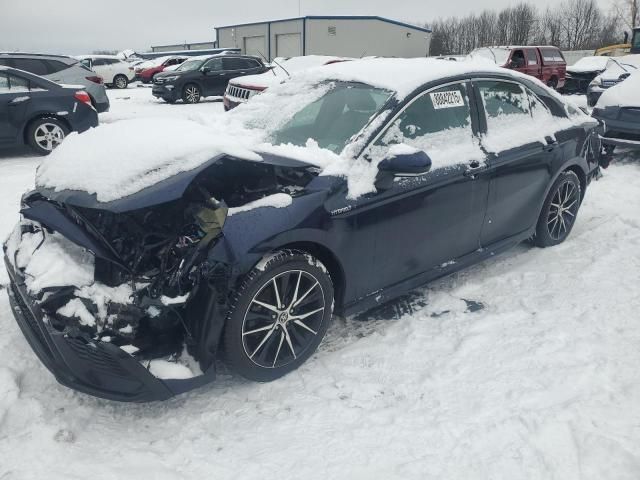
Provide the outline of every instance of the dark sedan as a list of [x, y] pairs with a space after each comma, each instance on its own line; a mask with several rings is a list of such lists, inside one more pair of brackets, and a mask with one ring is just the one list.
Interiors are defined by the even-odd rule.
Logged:
[[[529, 239], [542, 248], [564, 243], [573, 228], [587, 186], [598, 170], [597, 122], [566, 104], [555, 92], [524, 76], [481, 64], [420, 59], [373, 59], [328, 66], [310, 76], [271, 88], [254, 106], [248, 123], [268, 132], [271, 146], [256, 143], [252, 153], [218, 154], [181, 173], [162, 176], [172, 164], [160, 159], [151, 184], [134, 193], [101, 201], [101, 184], [90, 190], [60, 188], [51, 177], [23, 198], [22, 220], [5, 246], [13, 313], [35, 352], [62, 384], [94, 395], [124, 401], [161, 400], [214, 379], [216, 359], [223, 359], [239, 374], [256, 381], [272, 381], [297, 368], [316, 352], [334, 313], [350, 315], [388, 301], [434, 279], [456, 272]], [[40, 255], [48, 256], [49, 242], [65, 245], [78, 280], [60, 284], [28, 276], [33, 245], [40, 244]], [[226, 115], [229, 120], [243, 118], [248, 109], [238, 108]], [[194, 377], [184, 374], [188, 364], [200, 366]], [[277, 111], [296, 107], [280, 121]]]
[[198, 103], [203, 97], [216, 96], [222, 96], [226, 90], [229, 80], [241, 76], [259, 74], [267, 71], [267, 67], [256, 57], [236, 55], [220, 55], [201, 57], [195, 57], [186, 61], [174, 71], [158, 73], [154, 76], [152, 93], [155, 97], [160, 98], [169, 103], [173, 103], [180, 99], [185, 103]]
[[75, 87], [63, 86], [20, 70], [0, 66], [0, 148], [26, 144], [39, 154], [44, 155], [48, 154], [61, 143], [69, 131], [81, 132], [98, 125], [98, 114], [92, 106], [90, 97], [86, 92]]

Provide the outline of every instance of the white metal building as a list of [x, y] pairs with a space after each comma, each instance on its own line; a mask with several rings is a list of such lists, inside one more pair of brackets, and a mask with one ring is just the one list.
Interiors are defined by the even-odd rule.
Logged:
[[375, 56], [396, 57], [424, 57], [428, 55], [431, 34], [432, 30], [377, 16], [306, 16], [281, 20], [225, 26], [216, 28], [217, 44], [219, 48], [240, 48], [243, 54], [263, 56], [271, 60], [277, 57], [289, 57], [305, 55], [329, 55], [349, 57]]

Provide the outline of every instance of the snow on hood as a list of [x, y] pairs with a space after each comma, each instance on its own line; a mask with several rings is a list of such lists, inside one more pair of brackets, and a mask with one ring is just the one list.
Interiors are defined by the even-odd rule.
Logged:
[[78, 190], [95, 193], [99, 201], [106, 202], [127, 196], [178, 173], [195, 168], [218, 154], [225, 153], [259, 162], [262, 157], [251, 151], [238, 147], [238, 142], [223, 142], [213, 129], [191, 120], [159, 117], [126, 120], [104, 125], [81, 134], [72, 133], [63, 144], [44, 160], [36, 175], [36, 184], [58, 190]]
[[640, 107], [640, 71], [636, 71], [629, 76], [628, 78], [616, 85], [604, 91], [597, 103], [597, 108], [602, 108], [615, 106], [626, 107]]
[[579, 73], [596, 72], [605, 70], [609, 61], [609, 57], [603, 56], [590, 56], [579, 59], [576, 63], [572, 65], [567, 67], [567, 71], [573, 73]]

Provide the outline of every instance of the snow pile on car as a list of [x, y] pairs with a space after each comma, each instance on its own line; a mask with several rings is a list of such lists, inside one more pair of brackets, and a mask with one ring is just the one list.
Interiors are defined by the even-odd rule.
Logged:
[[177, 174], [197, 167], [217, 154], [224, 153], [259, 161], [260, 157], [255, 153], [240, 147], [236, 141], [225, 143], [214, 130], [196, 121], [161, 117], [128, 120], [105, 125], [79, 135], [73, 134], [43, 162], [37, 173], [37, 184], [61, 190], [80, 190], [96, 194], [98, 200], [105, 202], [124, 197]]
[[[392, 110], [386, 110], [371, 118], [359, 137], [352, 139], [352, 144], [338, 155], [320, 147], [311, 138], [305, 147], [273, 146], [270, 134], [283, 125], [305, 106], [318, 99], [330, 89], [334, 81], [364, 83], [390, 91], [399, 101], [427, 82], [474, 72], [505, 73], [502, 69], [483, 59], [474, 59], [458, 62], [418, 58], [414, 59], [367, 59], [337, 63], [303, 71], [282, 84], [276, 85], [222, 117], [211, 119], [196, 118], [192, 119], [158, 118], [135, 119], [108, 124], [80, 135], [73, 134], [44, 161], [38, 173], [36, 184], [60, 190], [78, 190], [96, 194], [97, 200], [105, 202], [128, 196], [179, 173], [196, 168], [217, 155], [224, 153], [253, 161], [261, 161], [260, 149], [292, 155], [319, 166], [322, 174], [345, 176], [349, 184], [349, 196], [353, 198], [374, 190], [377, 162], [363, 162], [356, 158], [365, 139], [388, 118]], [[436, 160], [433, 166], [445, 166], [462, 157], [449, 151], [452, 143], [448, 145], [440, 139], [437, 148], [428, 153]], [[536, 141], [541, 138], [536, 127], [530, 124], [527, 130]], [[480, 147], [466, 141], [465, 146], [474, 149], [474, 159]], [[513, 77], [525, 77], [517, 72], [509, 72]], [[467, 153], [468, 149], [454, 153]]]
[[606, 90], [601, 96], [597, 103], [597, 108], [604, 108], [613, 106], [628, 107], [640, 107], [640, 71], [631, 74], [628, 78], [616, 85]]

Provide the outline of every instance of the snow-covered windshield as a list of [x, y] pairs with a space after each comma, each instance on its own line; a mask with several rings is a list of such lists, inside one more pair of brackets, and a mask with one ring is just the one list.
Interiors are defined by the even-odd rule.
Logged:
[[188, 60], [183, 63], [178, 67], [174, 70], [177, 71], [193, 71], [198, 69], [204, 63], [205, 59], [195, 59], [191, 60]]
[[299, 146], [304, 146], [310, 138], [321, 147], [337, 153], [341, 152], [349, 139], [357, 133], [376, 115], [392, 95], [389, 91], [361, 84], [333, 83], [331, 88], [317, 100], [307, 104], [302, 108], [288, 121], [281, 127], [272, 132], [271, 139], [273, 144], [291, 144]]
[[505, 65], [508, 59], [511, 52], [509, 49], [503, 48], [480, 48], [471, 52], [470, 55], [472, 57], [480, 57], [485, 58], [490, 60], [498, 65]]

